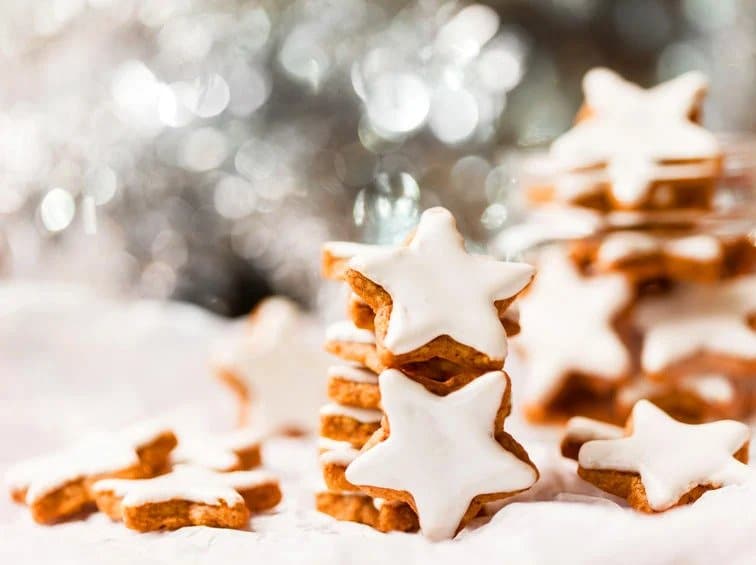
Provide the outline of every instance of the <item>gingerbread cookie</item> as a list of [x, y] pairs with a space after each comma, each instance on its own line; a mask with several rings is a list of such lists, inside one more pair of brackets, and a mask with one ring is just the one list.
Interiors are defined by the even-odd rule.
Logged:
[[347, 308], [347, 313], [348, 317], [357, 328], [374, 331], [374, 322], [375, 314], [370, 306], [356, 294], [352, 292], [349, 297]]
[[574, 127], [554, 141], [549, 152], [559, 172], [552, 186], [534, 188], [530, 195], [535, 200], [556, 200], [604, 210], [616, 209], [643, 210], [689, 208], [708, 209], [712, 202], [715, 182], [721, 171], [722, 151], [715, 136], [695, 122], [708, 83], [701, 73], [690, 72], [646, 91], [607, 69], [599, 68], [587, 72], [583, 82], [585, 105]]
[[588, 441], [580, 449], [578, 457], [578, 474], [585, 480], [606, 491], [626, 499], [633, 508], [645, 512], [661, 512], [673, 507], [694, 502], [706, 491], [751, 481], [756, 477], [753, 470], [747, 465], [750, 430], [745, 424], [729, 420], [697, 425], [683, 424], [673, 419], [649, 402], [642, 399], [634, 406], [626, 437]]
[[328, 369], [328, 395], [331, 400], [339, 404], [343, 405], [369, 409], [380, 409], [380, 394], [378, 384], [378, 375], [370, 370], [350, 365], [337, 365]]
[[10, 468], [5, 477], [14, 500], [27, 505], [35, 521], [45, 524], [51, 524], [70, 517], [93, 506], [91, 486], [97, 480], [108, 477], [139, 478], [153, 476], [166, 469], [171, 451], [177, 443], [174, 433], [157, 422], [136, 425], [116, 433], [101, 433], [93, 434], [74, 445], [57, 453], [24, 461]]
[[399, 502], [377, 500], [365, 494], [352, 492], [317, 492], [316, 497], [316, 509], [341, 521], [351, 521], [367, 525], [383, 532], [397, 531], [406, 532], [413, 532], [419, 529], [417, 517], [409, 505]]
[[357, 448], [361, 447], [379, 427], [382, 416], [382, 411], [345, 406], [334, 403], [328, 403], [320, 409], [320, 435], [324, 437], [338, 441], [347, 441]]
[[[423, 213], [416, 231], [407, 246], [356, 256], [349, 261], [346, 278], [351, 287], [376, 313], [374, 324], [379, 358], [383, 365], [394, 367], [438, 358], [482, 370], [502, 368], [507, 351], [507, 338], [500, 319], [501, 314], [521, 291], [528, 285], [533, 275], [533, 268], [528, 264], [497, 261], [490, 257], [471, 255], [465, 251], [463, 239], [457, 230], [453, 216], [444, 208], [433, 208]], [[457, 307], [460, 300], [465, 308]]]
[[319, 462], [321, 467], [323, 479], [328, 489], [332, 491], [351, 492], [359, 491], [357, 487], [348, 482], [345, 476], [346, 467], [357, 457], [359, 450], [355, 448], [348, 442], [342, 442], [346, 445], [336, 447], [323, 451], [319, 457]]
[[380, 359], [377, 350], [375, 336], [372, 331], [358, 328], [350, 321], [341, 321], [331, 324], [326, 331], [326, 342], [325, 347], [326, 351], [342, 359], [353, 362], [366, 367], [378, 374], [385, 368]]
[[600, 395], [610, 394], [616, 386], [630, 375], [632, 367], [629, 351], [617, 331], [617, 323], [633, 300], [633, 290], [626, 277], [616, 274], [587, 277], [582, 276], [573, 263], [557, 248], [545, 249], [539, 257], [540, 269], [532, 285], [520, 302], [522, 330], [514, 343], [524, 353], [527, 369], [526, 396], [526, 415], [533, 421], [543, 421], [553, 414], [568, 415], [580, 413], [579, 401], [595, 394]]
[[509, 410], [509, 380], [503, 372], [487, 373], [444, 397], [435, 395], [397, 370], [386, 370], [379, 377], [382, 402], [387, 418], [381, 431], [347, 468], [345, 476], [349, 483], [361, 486], [360, 490], [376, 497], [408, 503], [417, 513], [422, 533], [432, 539], [450, 538], [473, 517], [477, 514], [482, 504], [509, 496], [527, 489], [538, 479], [538, 472], [523, 449], [503, 429], [503, 421]]
[[173, 463], [189, 464], [220, 472], [227, 472], [253, 469], [261, 464], [261, 454], [260, 435], [248, 428], [239, 430], [226, 434], [211, 436], [198, 436], [194, 434], [181, 434], [179, 445], [172, 455]]
[[577, 460], [579, 451], [583, 444], [593, 440], [602, 439], [617, 439], [624, 436], [624, 432], [623, 428], [601, 421], [579, 416], [568, 419], [564, 433], [561, 440], [560, 449], [563, 456], [572, 459]]
[[323, 278], [334, 280], [345, 280], [348, 262], [355, 256], [360, 255], [364, 256], [387, 250], [393, 247], [387, 246], [364, 244], [346, 241], [331, 241], [325, 243], [322, 248], [321, 267], [321, 271]]
[[719, 374], [693, 374], [684, 376], [673, 381], [665, 382], [652, 381], [642, 377], [622, 388], [616, 395], [615, 406], [617, 414], [622, 418], [626, 418], [637, 401], [644, 399], [648, 400], [677, 420], [693, 424], [728, 418], [740, 419], [746, 416], [750, 408], [750, 404], [747, 391], [727, 377]]
[[756, 274], [734, 278], [715, 285], [688, 284], [679, 286], [666, 295], [643, 298], [637, 306], [635, 320], [644, 332], [644, 336], [641, 354], [641, 366], [646, 373], [661, 380], [686, 374], [705, 372], [723, 373], [732, 376], [756, 376]]
[[265, 471], [238, 471], [227, 473], [217, 473], [203, 468], [179, 465], [171, 473], [148, 479], [107, 479], [96, 482], [93, 487], [94, 496], [99, 509], [115, 520], [122, 520], [127, 527], [142, 532], [199, 525], [214, 527], [242, 529], [247, 526], [251, 512], [269, 510], [280, 502], [281, 494], [277, 479]]

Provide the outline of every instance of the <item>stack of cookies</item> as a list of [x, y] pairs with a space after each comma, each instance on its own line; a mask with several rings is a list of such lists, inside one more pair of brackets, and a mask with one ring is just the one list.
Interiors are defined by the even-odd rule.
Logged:
[[425, 211], [416, 230], [402, 246], [385, 247], [333, 242], [324, 247], [323, 271], [326, 278], [346, 281], [351, 291], [348, 307], [349, 319], [329, 327], [326, 349], [347, 363], [330, 368], [328, 391], [331, 402], [321, 409], [321, 464], [327, 490], [316, 495], [318, 509], [335, 517], [365, 523], [383, 531], [420, 529], [424, 535], [437, 540], [452, 537], [489, 502], [529, 489], [539, 475], [524, 449], [504, 430], [504, 421], [510, 410], [510, 381], [502, 369], [507, 352], [507, 335], [520, 329], [509, 306], [531, 281], [534, 270], [528, 265], [468, 254], [451, 214], [441, 207]]
[[593, 69], [584, 79], [585, 102], [574, 127], [554, 142], [549, 155], [551, 170], [547, 181], [529, 186], [525, 196], [537, 209], [589, 211], [597, 219], [593, 234], [536, 250], [533, 255], [539, 271], [534, 283], [520, 302], [523, 331], [516, 341], [528, 365], [526, 413], [534, 421], [560, 420], [575, 414], [623, 423], [636, 401], [646, 398], [679, 420], [696, 423], [723, 418], [744, 418], [753, 412], [756, 377], [756, 248], [753, 241], [756, 216], [741, 209], [722, 221], [724, 152], [715, 136], [699, 124], [707, 80], [698, 73], [688, 73], [646, 91], [605, 69]]

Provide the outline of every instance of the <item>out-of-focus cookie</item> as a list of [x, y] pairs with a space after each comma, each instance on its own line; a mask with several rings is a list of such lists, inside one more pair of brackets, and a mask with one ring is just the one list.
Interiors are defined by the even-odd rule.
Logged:
[[732, 278], [715, 285], [690, 284], [680, 285], [663, 295], [644, 297], [637, 303], [634, 320], [643, 332], [641, 366], [644, 372], [656, 380], [668, 380], [687, 375], [707, 372], [746, 377], [756, 375], [756, 274]]
[[331, 400], [342, 405], [368, 409], [380, 409], [380, 394], [378, 384], [378, 375], [368, 369], [350, 365], [336, 365], [329, 368], [328, 373], [328, 395]]
[[583, 444], [589, 441], [600, 439], [617, 439], [624, 436], [624, 428], [597, 420], [579, 416], [570, 418], [567, 422], [560, 445], [560, 449], [563, 456], [572, 459], [577, 460], [579, 451]]
[[568, 257], [557, 248], [543, 250], [539, 257], [539, 270], [534, 281], [519, 303], [522, 330], [514, 342], [524, 356], [527, 371], [525, 397], [526, 416], [533, 421], [547, 421], [581, 413], [581, 400], [587, 398], [601, 398], [611, 394], [616, 387], [631, 375], [633, 366], [630, 353], [617, 328], [633, 300], [633, 288], [625, 276], [618, 274], [584, 277]]
[[281, 501], [281, 492], [276, 478], [268, 472], [258, 470], [218, 473], [198, 467], [178, 466], [171, 473], [148, 479], [107, 479], [96, 482], [93, 487], [94, 496], [99, 509], [115, 520], [122, 520], [127, 527], [142, 532], [167, 529], [175, 529], [188, 526], [203, 526], [241, 529], [247, 526], [251, 512], [260, 512], [276, 506]]
[[335, 492], [317, 492], [316, 497], [316, 509], [338, 520], [355, 522], [367, 525], [383, 532], [397, 531], [406, 532], [412, 532], [417, 531], [418, 527], [417, 517], [409, 505], [399, 502], [383, 501], [361, 493]]
[[641, 399], [634, 407], [625, 437], [614, 439], [599, 439], [584, 443], [578, 454], [578, 473], [583, 479], [608, 492], [626, 499], [633, 508], [645, 512], [661, 512], [676, 506], [692, 503], [708, 490], [744, 483], [755, 478], [754, 471], [747, 465], [750, 430], [745, 424], [731, 420], [722, 420], [705, 424], [693, 425], [680, 423], [649, 402]]
[[257, 467], [261, 464], [261, 439], [258, 433], [249, 428], [245, 428], [224, 434], [211, 435], [181, 434], [179, 444], [172, 456], [173, 463], [187, 464], [221, 472], [228, 472], [242, 470], [247, 470]]
[[468, 254], [452, 215], [445, 208], [432, 208], [423, 213], [417, 229], [406, 246], [353, 257], [348, 264], [346, 279], [354, 292], [367, 303], [376, 314], [374, 323], [379, 359], [386, 367], [399, 367], [436, 358], [445, 359], [461, 366], [475, 368], [482, 371], [501, 368], [507, 353], [507, 337], [500, 320], [501, 314], [532, 279], [534, 269], [528, 264], [498, 261], [490, 257]]
[[538, 479], [538, 472], [521, 446], [503, 430], [503, 421], [509, 411], [509, 381], [504, 372], [489, 372], [445, 396], [435, 395], [397, 370], [387, 370], [380, 375], [382, 402], [386, 415], [382, 427], [347, 468], [345, 478], [350, 484], [359, 485], [360, 490], [375, 497], [409, 504], [417, 514], [423, 534], [432, 539], [450, 538], [477, 514], [483, 504], [510, 496], [529, 488]]
[[715, 136], [696, 122], [707, 86], [706, 78], [698, 72], [690, 72], [647, 90], [626, 81], [609, 69], [597, 68], [588, 72], [583, 81], [585, 102], [574, 127], [551, 143], [550, 154], [556, 172], [551, 185], [530, 187], [529, 198], [536, 202], [557, 201], [603, 210], [639, 210], [708, 209], [712, 205], [715, 183], [722, 170], [722, 150]]
[[94, 500], [91, 491], [91, 484], [100, 479], [110, 477], [134, 478], [151, 477], [167, 468], [171, 451], [176, 445], [177, 441], [173, 432], [156, 421], [133, 426], [118, 432], [99, 432], [84, 438], [76, 444], [56, 453], [27, 460], [13, 466], [7, 471], [5, 479], [14, 500], [27, 505], [35, 521], [50, 525], [93, 507]]
[[353, 362], [366, 367], [378, 374], [385, 368], [380, 359], [376, 347], [375, 335], [372, 331], [358, 328], [350, 321], [341, 321], [331, 324], [326, 331], [326, 340], [325, 347], [326, 351], [344, 360]]

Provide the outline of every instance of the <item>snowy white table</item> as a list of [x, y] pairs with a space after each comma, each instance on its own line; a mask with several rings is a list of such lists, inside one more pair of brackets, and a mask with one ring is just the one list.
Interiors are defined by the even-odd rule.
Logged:
[[[50, 528], [34, 524], [24, 509], [11, 503], [7, 497], [0, 498], [0, 563], [145, 563], [374, 563], [633, 563], [753, 563], [756, 559], [756, 486], [734, 487], [706, 494], [697, 504], [658, 516], [644, 516], [618, 506], [575, 476], [574, 464], [559, 457], [554, 430], [535, 429], [522, 423], [514, 414], [507, 427], [524, 444], [541, 471], [542, 478], [533, 490], [507, 503], [490, 521], [473, 524], [453, 541], [431, 544], [418, 535], [381, 534], [356, 524], [337, 522], [313, 510], [313, 493], [320, 485], [313, 439], [275, 439], [265, 445], [265, 464], [281, 476], [285, 500], [275, 512], [252, 518], [249, 532], [196, 527], [166, 533], [136, 534], [98, 514]], [[211, 428], [228, 429], [234, 422], [233, 400], [211, 377], [207, 365], [208, 347], [228, 323], [187, 305], [142, 302], [127, 303], [106, 299], [77, 288], [16, 283], [0, 285], [0, 473], [11, 462], [64, 444], [91, 427], [113, 427], [160, 413], [190, 419]]]

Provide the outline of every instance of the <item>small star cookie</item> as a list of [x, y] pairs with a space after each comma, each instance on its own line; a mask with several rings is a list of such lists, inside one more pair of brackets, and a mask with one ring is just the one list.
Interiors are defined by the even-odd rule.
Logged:
[[747, 464], [750, 429], [744, 424], [731, 420], [696, 425], [684, 424], [673, 419], [649, 402], [641, 399], [633, 409], [626, 437], [588, 441], [580, 448], [578, 456], [578, 473], [583, 479], [608, 492], [627, 499], [632, 508], [645, 512], [660, 512], [676, 506], [692, 503], [708, 490], [739, 484], [756, 479], [754, 472]]
[[695, 367], [697, 371], [725, 372], [730, 375], [756, 375], [756, 274], [736, 278], [714, 285], [681, 285], [667, 295], [643, 299], [638, 304], [635, 319], [645, 333], [641, 355], [641, 362], [643, 370], [653, 376], [661, 377], [686, 373], [689, 367]]
[[154, 476], [167, 467], [171, 450], [176, 446], [177, 441], [174, 433], [155, 421], [132, 426], [119, 432], [100, 432], [91, 434], [72, 446], [56, 453], [23, 461], [8, 469], [5, 478], [13, 499], [28, 506], [35, 521], [45, 524], [51, 524], [70, 517], [93, 506], [91, 487], [93, 482], [106, 477], [140, 478]]
[[538, 472], [521, 446], [503, 431], [503, 421], [509, 409], [509, 381], [505, 373], [498, 371], [487, 373], [445, 397], [435, 395], [397, 370], [383, 371], [379, 378], [382, 401], [388, 422], [384, 428], [384, 438], [360, 453], [346, 469], [346, 479], [371, 496], [406, 502], [416, 511], [423, 535], [435, 540], [450, 538], [468, 521], [475, 516], [483, 503], [507, 497], [532, 487], [538, 477]]
[[614, 328], [614, 323], [632, 301], [633, 289], [625, 277], [616, 273], [584, 278], [570, 260], [557, 248], [545, 249], [539, 258], [539, 271], [533, 283], [519, 303], [522, 329], [515, 342], [526, 358], [527, 369], [526, 398], [529, 418], [540, 421], [559, 400], [561, 394], [577, 379], [589, 389], [603, 390], [610, 389], [629, 376], [631, 361], [628, 350]]
[[470, 366], [481, 370], [500, 369], [507, 354], [507, 338], [500, 319], [501, 314], [532, 279], [534, 269], [528, 264], [498, 261], [490, 257], [468, 254], [451, 213], [444, 208], [432, 208], [423, 213], [416, 231], [407, 246], [352, 257], [345, 277], [355, 293], [368, 303], [376, 314], [374, 325], [379, 356], [384, 365], [395, 367], [436, 358], [446, 359], [462, 366]]
[[92, 488], [98, 508], [114, 520], [122, 520], [128, 528], [144, 532], [165, 529], [175, 529], [195, 525], [239, 529], [247, 526], [251, 512], [269, 510], [280, 502], [281, 494], [277, 479], [267, 472], [259, 470], [218, 473], [199, 467], [178, 465], [170, 473], [149, 479], [107, 479], [96, 482]]
[[570, 201], [586, 200], [600, 187], [607, 187], [611, 205], [622, 209], [708, 207], [712, 196], [712, 183], [721, 168], [721, 148], [715, 136], [692, 120], [697, 114], [707, 86], [706, 78], [698, 72], [690, 72], [648, 90], [626, 81], [609, 69], [597, 68], [588, 72], [583, 80], [585, 107], [574, 127], [554, 141], [549, 152], [564, 175], [557, 178], [555, 189], [558, 198]]

